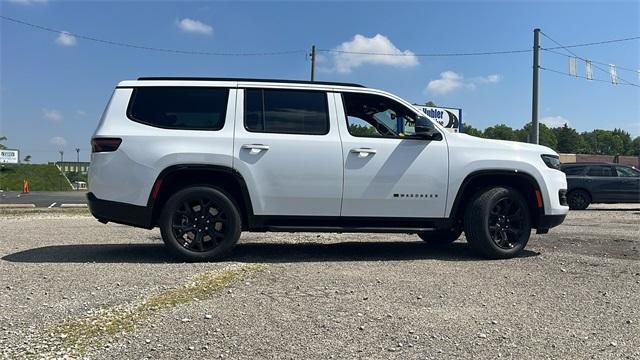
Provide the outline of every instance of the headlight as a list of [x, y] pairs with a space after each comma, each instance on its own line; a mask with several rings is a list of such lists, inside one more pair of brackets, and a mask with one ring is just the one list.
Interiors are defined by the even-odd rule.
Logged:
[[560, 161], [558, 156], [554, 155], [543, 154], [541, 157], [544, 162], [548, 167], [553, 169], [560, 170]]

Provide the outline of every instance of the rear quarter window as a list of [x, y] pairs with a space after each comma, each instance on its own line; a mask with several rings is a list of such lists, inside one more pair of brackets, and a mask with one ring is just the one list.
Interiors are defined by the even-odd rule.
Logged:
[[189, 130], [220, 130], [224, 125], [226, 114], [229, 90], [225, 88], [191, 87], [140, 87], [134, 89], [128, 106], [127, 115], [131, 120], [148, 125], [161, 128]]

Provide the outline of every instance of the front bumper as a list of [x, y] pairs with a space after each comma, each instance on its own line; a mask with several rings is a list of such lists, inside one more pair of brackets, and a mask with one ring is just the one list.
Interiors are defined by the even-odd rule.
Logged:
[[88, 206], [93, 216], [103, 223], [111, 222], [149, 229], [153, 229], [152, 218], [152, 212], [150, 207], [133, 205], [131, 204], [106, 200], [98, 199], [92, 192], [87, 193]]
[[567, 215], [542, 215], [538, 221], [537, 229], [536, 234], [543, 234], [547, 233], [549, 229], [557, 226], [563, 223]]

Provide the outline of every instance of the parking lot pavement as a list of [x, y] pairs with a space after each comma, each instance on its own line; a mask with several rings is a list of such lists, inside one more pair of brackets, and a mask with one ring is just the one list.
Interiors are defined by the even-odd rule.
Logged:
[[34, 207], [42, 207], [47, 208], [60, 207], [64, 205], [70, 206], [71, 205], [75, 206], [82, 205], [86, 206], [86, 191], [74, 191], [46, 192], [34, 191], [24, 194], [14, 191], [10, 191], [8, 192], [0, 192], [0, 207], [11, 205], [31, 205]]
[[640, 351], [640, 206], [595, 206], [591, 211], [571, 212], [564, 224], [543, 236], [533, 235], [525, 253], [517, 259], [494, 261], [478, 259], [469, 252], [463, 239], [444, 249], [432, 249], [415, 236], [392, 234], [244, 234], [230, 260], [214, 263], [182, 263], [173, 261], [165, 252], [157, 230], [149, 231], [112, 224], [102, 225], [80, 210], [49, 212], [5, 212], [1, 218], [0, 265], [0, 345], [3, 358], [71, 355], [96, 359], [129, 358], [297, 358], [386, 358], [489, 359], [592, 358], [639, 359]]

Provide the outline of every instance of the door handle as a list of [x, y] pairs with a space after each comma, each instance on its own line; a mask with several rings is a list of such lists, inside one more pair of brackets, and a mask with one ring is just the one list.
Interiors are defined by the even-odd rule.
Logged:
[[269, 150], [270, 146], [269, 145], [261, 144], [243, 144], [240, 148], [249, 150], [250, 155], [251, 154], [257, 154], [263, 151], [265, 151]]
[[355, 148], [350, 150], [351, 153], [355, 153], [358, 154], [359, 157], [366, 157], [370, 155], [376, 154], [378, 152], [374, 149], [368, 148]]
[[244, 144], [241, 147], [244, 149], [257, 150], [269, 150], [270, 146], [269, 145], [259, 144]]

